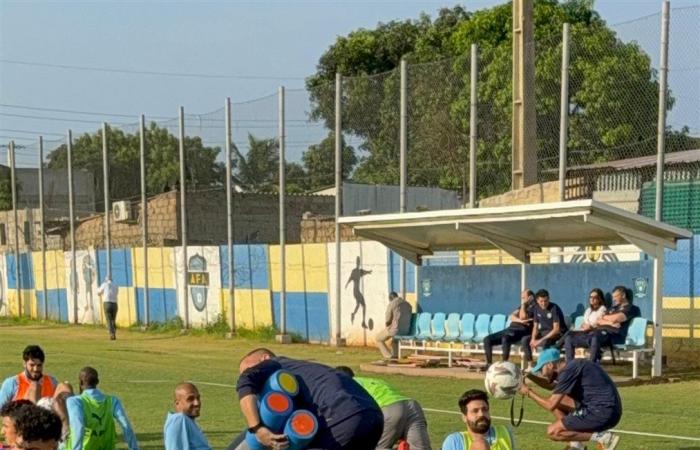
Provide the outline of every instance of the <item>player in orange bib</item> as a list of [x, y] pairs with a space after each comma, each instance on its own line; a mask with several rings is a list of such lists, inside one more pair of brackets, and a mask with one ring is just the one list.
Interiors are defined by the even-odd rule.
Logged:
[[43, 397], [53, 397], [57, 384], [57, 380], [52, 376], [43, 373], [43, 367], [45, 359], [45, 355], [42, 349], [36, 345], [28, 345], [23, 352], [23, 366], [24, 370], [20, 373], [4, 380], [0, 389], [0, 408], [9, 401], [25, 399], [35, 403]]

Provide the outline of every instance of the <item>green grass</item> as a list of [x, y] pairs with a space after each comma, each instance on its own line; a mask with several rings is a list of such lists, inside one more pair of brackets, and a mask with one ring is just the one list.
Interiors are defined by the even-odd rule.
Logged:
[[[40, 344], [47, 353], [46, 370], [58, 378], [76, 383], [77, 373], [82, 366], [91, 365], [99, 370], [102, 390], [121, 397], [136, 432], [142, 449], [161, 449], [164, 417], [171, 405], [172, 389], [177, 382], [187, 379], [198, 382], [203, 400], [202, 416], [199, 422], [214, 448], [224, 448], [243, 426], [234, 388], [239, 358], [252, 348], [264, 345], [279, 353], [290, 357], [316, 360], [330, 365], [348, 365], [357, 370], [361, 363], [377, 359], [377, 351], [364, 348], [335, 348], [298, 344], [282, 346], [271, 343], [266, 334], [254, 335], [258, 340], [238, 338], [225, 340], [216, 334], [182, 335], [176, 330], [162, 330], [158, 332], [142, 332], [134, 330], [119, 330], [117, 341], [108, 341], [106, 330], [94, 327], [72, 327], [55, 324], [28, 324], [0, 321], [0, 376], [5, 377], [19, 372], [21, 365], [21, 351], [28, 343]], [[621, 388], [625, 414], [618, 428], [623, 430], [700, 437], [700, 402], [696, 399], [700, 389], [700, 380], [671, 384], [653, 385]], [[483, 386], [480, 381], [398, 376], [383, 377], [402, 392], [418, 400], [424, 408], [457, 411], [456, 400], [464, 390]], [[623, 435], [619, 449], [700, 449], [700, 442]], [[448, 432], [461, 430], [464, 426], [458, 415], [426, 411], [433, 447], [437, 450]], [[523, 423], [515, 432], [519, 449], [561, 449], [563, 445], [549, 442], [545, 436], [545, 426]], [[525, 419], [549, 421], [551, 416], [530, 402], [526, 404]], [[493, 400], [491, 407], [493, 416], [508, 416], [510, 402]]]

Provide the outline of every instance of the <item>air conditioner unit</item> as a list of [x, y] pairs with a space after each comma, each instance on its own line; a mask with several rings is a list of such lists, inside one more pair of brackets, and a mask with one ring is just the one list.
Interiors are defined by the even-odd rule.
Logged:
[[131, 205], [129, 201], [120, 201], [112, 203], [112, 210], [113, 218], [115, 222], [124, 222], [132, 220], [132, 214]]

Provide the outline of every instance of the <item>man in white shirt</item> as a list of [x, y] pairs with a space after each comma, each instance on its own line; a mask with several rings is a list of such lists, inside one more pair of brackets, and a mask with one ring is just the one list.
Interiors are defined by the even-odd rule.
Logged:
[[118, 286], [113, 283], [111, 279], [108, 276], [98, 289], [97, 293], [102, 298], [104, 311], [110, 335], [110, 340], [116, 340], [116, 318], [118, 310]]

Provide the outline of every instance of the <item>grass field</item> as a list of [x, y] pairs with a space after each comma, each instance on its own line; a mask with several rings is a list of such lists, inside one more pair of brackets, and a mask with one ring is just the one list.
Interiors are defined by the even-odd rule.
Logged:
[[[21, 365], [21, 351], [28, 344], [35, 343], [41, 345], [47, 353], [46, 370], [61, 380], [68, 380], [77, 385], [77, 372], [83, 366], [92, 365], [100, 372], [102, 390], [121, 397], [136, 432], [142, 449], [161, 449], [164, 417], [171, 404], [172, 387], [179, 381], [187, 379], [198, 383], [203, 399], [202, 415], [199, 422], [214, 448], [224, 448], [243, 426], [234, 389], [239, 358], [252, 348], [263, 345], [285, 356], [314, 360], [331, 365], [345, 364], [357, 369], [360, 363], [377, 359], [376, 350], [361, 348], [345, 348], [338, 351], [334, 348], [299, 344], [284, 347], [270, 343], [237, 338], [229, 340], [211, 336], [182, 336], [176, 333], [148, 333], [120, 330], [117, 341], [107, 341], [106, 330], [89, 327], [72, 327], [61, 325], [11, 325], [0, 321], [0, 376], [4, 378], [19, 372]], [[625, 415], [617, 428], [628, 431], [694, 437], [695, 441], [623, 434], [619, 449], [700, 449], [700, 380], [679, 383], [621, 388]], [[426, 410], [433, 448], [439, 449], [443, 439], [449, 432], [461, 430], [464, 426], [456, 412], [456, 400], [464, 390], [484, 386], [480, 381], [475, 381], [399, 376], [385, 376], [384, 378], [405, 394], [418, 400]], [[514, 431], [519, 449], [561, 449], [563, 445], [549, 442], [545, 436], [545, 425], [524, 423]], [[532, 403], [526, 403], [525, 420], [550, 421], [550, 416]], [[509, 416], [510, 402], [493, 400], [492, 416]]]

